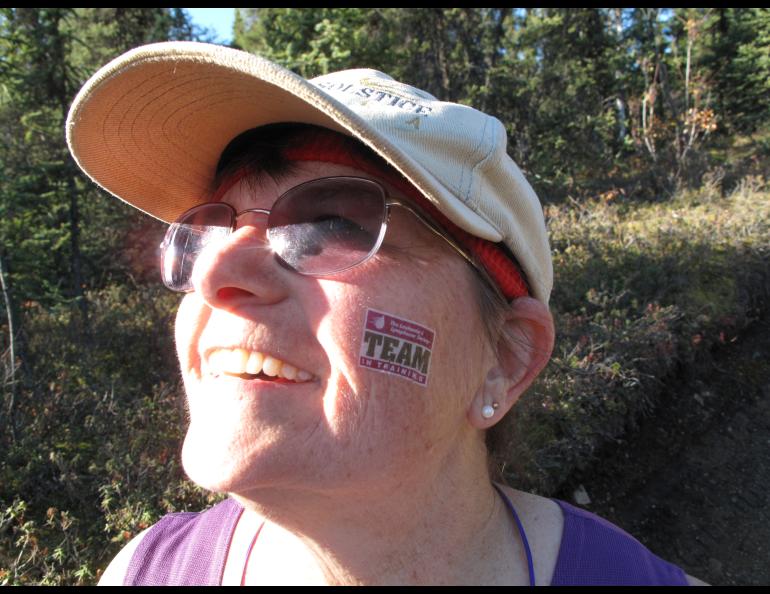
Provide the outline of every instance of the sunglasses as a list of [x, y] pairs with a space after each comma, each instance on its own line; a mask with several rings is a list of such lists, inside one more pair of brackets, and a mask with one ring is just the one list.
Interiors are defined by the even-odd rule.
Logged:
[[230, 205], [222, 202], [205, 203], [186, 211], [168, 229], [161, 247], [161, 273], [164, 284], [171, 290], [183, 292], [193, 291], [192, 276], [197, 259], [205, 249], [222, 241], [240, 227], [252, 224], [251, 217], [267, 217], [266, 236], [269, 247], [280, 264], [300, 274], [320, 277], [334, 275], [364, 263], [377, 253], [385, 236], [391, 207], [398, 206], [411, 212], [427, 227], [446, 242], [481, 273], [484, 279], [496, 288], [484, 270], [476, 264], [471, 256], [441, 229], [439, 225], [409, 205], [389, 197], [385, 188], [373, 180], [355, 177], [327, 177], [306, 182], [290, 189], [277, 199], [270, 210], [254, 208], [238, 212]]

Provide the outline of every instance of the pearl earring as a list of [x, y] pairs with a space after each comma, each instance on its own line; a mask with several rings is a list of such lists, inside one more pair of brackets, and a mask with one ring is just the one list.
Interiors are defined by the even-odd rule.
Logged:
[[500, 406], [496, 401], [491, 405], [485, 405], [482, 409], [482, 416], [487, 419], [491, 418], [495, 413], [496, 409]]

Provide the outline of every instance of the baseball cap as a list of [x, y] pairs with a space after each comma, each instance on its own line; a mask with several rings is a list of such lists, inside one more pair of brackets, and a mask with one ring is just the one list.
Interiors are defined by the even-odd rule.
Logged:
[[104, 66], [86, 82], [72, 104], [66, 126], [68, 147], [78, 164], [95, 183], [131, 205], [161, 220], [172, 221], [186, 210], [206, 200], [219, 158], [228, 143], [245, 130], [279, 122], [308, 123], [353, 136], [375, 151], [412, 184], [451, 222], [475, 237], [507, 246], [523, 271], [533, 297], [547, 304], [552, 286], [552, 263], [542, 208], [536, 194], [506, 151], [507, 135], [500, 120], [465, 105], [440, 101], [430, 94], [372, 69], [352, 69], [328, 74], [307, 80], [264, 58], [223, 46], [193, 42], [168, 42], [143, 46], [125, 53]]

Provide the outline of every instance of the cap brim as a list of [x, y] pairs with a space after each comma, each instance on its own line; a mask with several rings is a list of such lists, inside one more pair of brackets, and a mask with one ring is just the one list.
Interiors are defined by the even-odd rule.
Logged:
[[190, 42], [170, 42], [144, 46], [120, 56], [97, 72], [84, 86], [73, 103], [67, 122], [67, 142], [79, 166], [101, 187], [144, 212], [167, 222], [209, 197], [218, 159], [228, 143], [243, 131], [270, 123], [297, 122], [322, 126], [357, 137], [380, 154], [446, 213], [451, 220], [473, 234], [496, 242], [502, 238], [498, 230], [450, 193], [426, 170], [348, 108], [296, 74], [258, 56], [220, 46]]

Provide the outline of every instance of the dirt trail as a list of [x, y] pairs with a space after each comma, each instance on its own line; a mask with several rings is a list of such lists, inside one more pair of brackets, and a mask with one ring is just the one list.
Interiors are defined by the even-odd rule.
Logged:
[[681, 566], [687, 573], [715, 585], [766, 585], [770, 582], [770, 439], [770, 323], [766, 321], [756, 323], [732, 345], [720, 349], [708, 375], [689, 379], [669, 389], [678, 396], [657, 411], [655, 417], [645, 421], [636, 434], [604, 453], [591, 468], [570, 480], [567, 488], [557, 495], [570, 501], [574, 489], [582, 485], [592, 501], [584, 507], [614, 522], [636, 537], [659, 556]]

